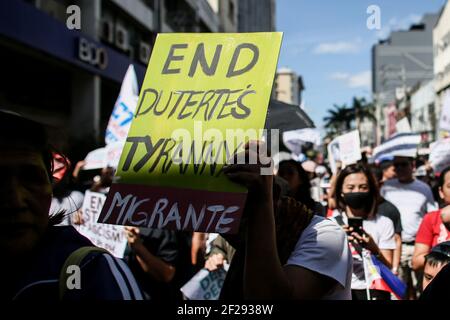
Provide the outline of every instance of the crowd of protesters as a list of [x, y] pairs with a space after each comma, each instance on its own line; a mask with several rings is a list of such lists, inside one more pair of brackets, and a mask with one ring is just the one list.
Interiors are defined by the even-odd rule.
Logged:
[[[243, 151], [246, 159], [255, 158], [259, 160], [256, 164], [231, 164], [224, 167], [224, 173], [230, 180], [247, 187], [248, 195], [238, 234], [224, 235], [126, 227], [128, 245], [123, 259], [116, 258], [104, 250], [97, 248], [86, 238], [80, 235], [73, 226], [83, 224], [83, 214], [80, 210], [85, 190], [107, 194], [115, 173], [112, 168], [103, 168], [94, 176], [83, 175], [83, 161], [73, 166], [67, 158], [51, 148], [42, 125], [13, 113], [0, 111], [0, 168], [2, 176], [0, 180], [0, 224], [2, 228], [0, 245], [5, 258], [0, 270], [9, 275], [0, 289], [2, 299], [75, 300], [95, 299], [177, 301], [186, 299], [179, 289], [204, 267], [212, 273], [224, 267], [228, 270], [219, 298], [224, 300], [257, 299], [330, 299], [343, 300], [392, 299], [392, 292], [370, 287], [364, 254], [372, 255], [408, 286], [403, 299], [437, 298], [448, 293], [450, 250], [450, 167], [435, 175], [424, 165], [426, 179], [420, 178], [413, 158], [395, 156], [370, 165], [365, 161], [338, 169], [333, 175], [324, 164], [316, 164], [312, 158], [302, 163], [295, 160], [286, 160], [277, 164], [274, 175], [261, 175], [262, 164], [271, 163], [261, 151], [261, 142], [249, 142]], [[67, 290], [64, 269], [70, 263], [78, 265], [82, 271], [81, 290]]]

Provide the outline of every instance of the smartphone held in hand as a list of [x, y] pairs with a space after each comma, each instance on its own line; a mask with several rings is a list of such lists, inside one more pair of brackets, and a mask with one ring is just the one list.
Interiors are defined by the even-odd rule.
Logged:
[[352, 218], [348, 218], [348, 223], [349, 227], [353, 228], [353, 231], [351, 232], [355, 232], [359, 234], [359, 235], [363, 235], [363, 219], [358, 217], [354, 217]]

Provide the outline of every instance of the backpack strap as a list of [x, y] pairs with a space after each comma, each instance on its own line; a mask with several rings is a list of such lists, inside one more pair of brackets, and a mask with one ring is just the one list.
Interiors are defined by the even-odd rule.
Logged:
[[[362, 257], [362, 253], [363, 249], [361, 245], [355, 241], [351, 243], [351, 244], [357, 253]], [[340, 214], [334, 217], [335, 220], [341, 227], [345, 225], [342, 214]]]
[[343, 218], [341, 214], [338, 215], [332, 218], [336, 219], [335, 220], [341, 227], [345, 225]]
[[79, 266], [85, 257], [91, 253], [96, 252], [105, 253], [109, 253], [108, 251], [102, 248], [97, 247], [93, 246], [86, 246], [78, 249], [71, 253], [67, 258], [61, 270], [59, 280], [59, 296], [60, 300], [62, 300], [67, 290], [67, 286], [66, 282], [70, 275], [67, 272], [68, 266], [75, 265]]

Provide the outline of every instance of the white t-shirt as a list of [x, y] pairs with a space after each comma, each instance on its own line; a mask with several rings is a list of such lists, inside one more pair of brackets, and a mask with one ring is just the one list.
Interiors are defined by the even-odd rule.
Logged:
[[432, 192], [429, 186], [421, 181], [417, 180], [407, 184], [401, 183], [396, 179], [393, 179], [386, 181], [381, 189], [381, 195], [387, 200], [394, 204], [400, 212], [403, 231], [402, 232], [402, 241], [409, 242], [414, 241], [423, 216], [428, 212], [437, 210], [437, 205], [434, 200]]
[[350, 290], [352, 263], [351, 254], [347, 244], [347, 237], [345, 233], [339, 225], [332, 221], [322, 217], [314, 216], [310, 223], [303, 232], [286, 264], [299, 266], [329, 277], [337, 281], [336, 286], [322, 299], [329, 300], [351, 300], [351, 288]]
[[[395, 249], [396, 245], [394, 236], [395, 234], [393, 223], [391, 219], [381, 215], [375, 215], [375, 217], [371, 219], [367, 219], [363, 220], [363, 228], [365, 232], [371, 236], [380, 249]], [[351, 288], [359, 290], [362, 289], [366, 289], [365, 275], [363, 261], [361, 257], [351, 245], [350, 248], [353, 259], [353, 268], [351, 284]], [[332, 220], [341, 213], [337, 210], [333, 210]], [[347, 216], [343, 213], [342, 219], [345, 224], [348, 224]]]

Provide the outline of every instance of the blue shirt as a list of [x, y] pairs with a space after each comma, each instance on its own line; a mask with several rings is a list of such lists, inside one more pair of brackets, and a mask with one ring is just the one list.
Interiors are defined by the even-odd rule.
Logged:
[[[86, 246], [93, 246], [89, 240], [80, 234], [71, 226], [51, 226], [38, 247], [31, 253], [26, 265], [18, 267], [6, 280], [7, 285], [0, 287], [1, 296], [16, 300], [53, 301], [59, 300], [59, 281], [61, 270], [68, 256], [77, 249]], [[125, 263], [109, 254], [98, 252], [94, 252], [87, 255], [80, 264], [80, 289], [66, 289], [63, 300], [142, 300], [142, 294], [133, 276]]]

